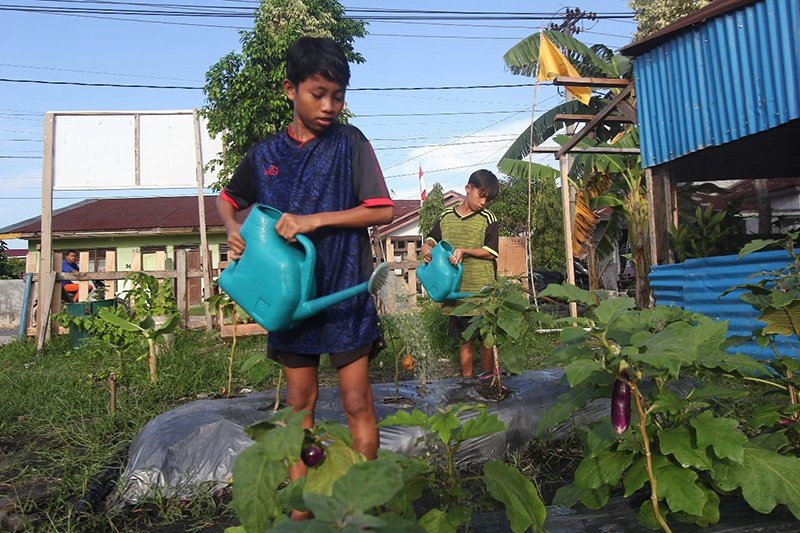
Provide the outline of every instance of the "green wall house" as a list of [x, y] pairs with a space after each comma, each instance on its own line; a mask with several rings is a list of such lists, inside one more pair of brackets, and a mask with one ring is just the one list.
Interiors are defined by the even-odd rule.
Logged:
[[[128, 271], [134, 268], [134, 254], [139, 251], [142, 270], [156, 270], [156, 252], [166, 252], [166, 269], [174, 269], [175, 250], [186, 249], [188, 268], [200, 268], [199, 202], [195, 195], [151, 198], [119, 198], [86, 200], [53, 212], [53, 252], [72, 250], [89, 253], [89, 264], [80, 264], [81, 271]], [[213, 268], [218, 268], [219, 262], [227, 260], [226, 232], [215, 206], [216, 196], [204, 196], [206, 227]], [[41, 247], [41, 218], [37, 217], [0, 229], [0, 239], [22, 239], [28, 242], [28, 268], [33, 271], [38, 270], [39, 251]], [[106, 254], [109, 250], [115, 252], [116, 264], [112, 266], [105, 265]], [[197, 290], [190, 290], [190, 299], [197, 303], [200, 297], [198, 284]]]

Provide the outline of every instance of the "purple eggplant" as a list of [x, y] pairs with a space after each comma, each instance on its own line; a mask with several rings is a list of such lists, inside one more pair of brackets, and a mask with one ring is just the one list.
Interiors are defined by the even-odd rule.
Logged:
[[614, 384], [611, 401], [611, 417], [612, 425], [617, 434], [621, 434], [625, 432], [630, 424], [631, 412], [631, 390], [630, 386], [627, 382], [620, 380], [616, 380]]
[[316, 467], [324, 460], [325, 454], [323, 448], [317, 444], [313, 444], [302, 449], [301, 454], [301, 459], [308, 467]]

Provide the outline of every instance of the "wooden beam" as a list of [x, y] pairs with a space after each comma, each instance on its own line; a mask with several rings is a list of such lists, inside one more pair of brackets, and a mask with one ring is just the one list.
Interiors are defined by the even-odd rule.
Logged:
[[556, 154], [556, 158], [560, 158], [563, 155], [573, 150], [581, 140], [603, 120], [617, 107], [618, 103], [622, 101], [630, 95], [634, 85], [628, 85], [621, 90], [605, 107], [596, 114], [594, 118], [572, 137]]
[[[556, 114], [554, 121], [590, 122], [594, 117], [594, 115], [570, 114]], [[632, 123], [636, 121], [623, 116], [615, 116], [607, 116], [602, 122]]]
[[[621, 148], [599, 147], [576, 147], [569, 151], [574, 154], [586, 153], [603, 154], [640, 154], [640, 148]], [[549, 147], [537, 146], [532, 148], [532, 153], [548, 153], [557, 154], [564, 148], [560, 147]]]
[[582, 87], [595, 87], [618, 88], [623, 88], [630, 85], [630, 80], [618, 78], [605, 78], [583, 77], [576, 77], [556, 76], [553, 80], [553, 85], [561, 86]]
[[[572, 230], [572, 219], [570, 211], [569, 187], [568, 176], [569, 171], [566, 154], [559, 158], [561, 182], [560, 186], [563, 212], [563, 223], [565, 251], [567, 282], [574, 286], [575, 282], [572, 241], [573, 241]], [[577, 307], [575, 302], [570, 302], [570, 316], [574, 318], [577, 317]]]

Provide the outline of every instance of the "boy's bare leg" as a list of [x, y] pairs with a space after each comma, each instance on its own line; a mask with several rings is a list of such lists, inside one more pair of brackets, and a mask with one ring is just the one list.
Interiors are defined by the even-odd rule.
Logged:
[[[317, 367], [291, 368], [284, 366], [287, 383], [287, 403], [295, 412], [306, 411], [310, 414], [303, 416], [302, 425], [304, 429], [314, 427], [314, 410], [318, 395]], [[301, 460], [289, 467], [289, 479], [294, 480], [306, 475], [307, 467]], [[304, 520], [310, 518], [310, 513], [293, 510], [291, 516], [292, 520]]]
[[493, 349], [482, 344], [481, 353], [481, 362], [483, 372], [492, 371], [494, 367], [494, 362]]
[[472, 341], [468, 341], [461, 344], [460, 349], [460, 358], [462, 373], [462, 377], [472, 377], [473, 373], [473, 357], [474, 353], [473, 348]]
[[338, 369], [340, 396], [353, 439], [352, 448], [365, 455], [369, 459], [376, 459], [379, 445], [379, 435], [371, 385], [369, 381], [368, 368], [369, 359], [365, 356], [345, 366]]

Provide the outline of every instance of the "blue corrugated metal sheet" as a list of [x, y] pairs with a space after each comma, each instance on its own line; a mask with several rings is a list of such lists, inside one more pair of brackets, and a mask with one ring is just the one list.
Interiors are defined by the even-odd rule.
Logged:
[[764, 0], [713, 18], [694, 28], [679, 34], [635, 59], [634, 66], [643, 167], [651, 167], [707, 147], [716, 146], [778, 126], [800, 117], [800, 2], [796, 0]]
[[[737, 290], [722, 297], [723, 292], [731, 287], [742, 283], [759, 281], [760, 277], [752, 274], [779, 269], [790, 263], [790, 257], [786, 251], [772, 251], [749, 254], [740, 259], [735, 255], [693, 259], [678, 264], [654, 266], [649, 278], [657, 305], [678, 306], [693, 312], [701, 313], [716, 319], [728, 321], [728, 335], [748, 336], [757, 327], [763, 327], [764, 323], [757, 320], [759, 313], [751, 306], [741, 300], [740, 295], [745, 291]], [[762, 349], [753, 342], [728, 349], [732, 353], [744, 353], [758, 359], [768, 359], [775, 356], [770, 349]], [[779, 335], [777, 346], [781, 354], [800, 358], [800, 342]]]

